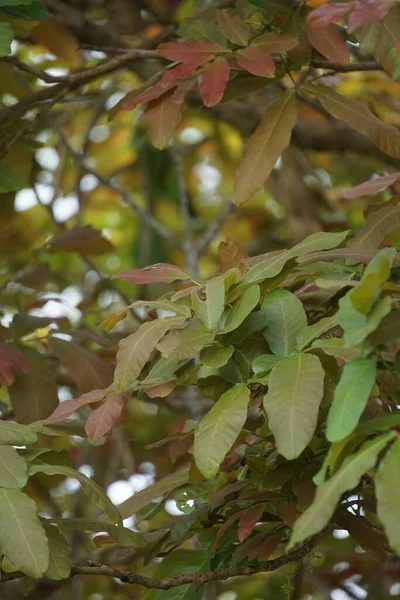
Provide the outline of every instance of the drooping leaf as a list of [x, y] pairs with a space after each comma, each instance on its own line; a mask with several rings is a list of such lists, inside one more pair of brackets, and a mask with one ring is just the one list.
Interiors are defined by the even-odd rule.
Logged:
[[281, 359], [275, 355], [265, 354], [259, 356], [253, 361], [252, 366], [253, 370], [256, 375], [266, 375]]
[[1, 485], [6, 488], [23, 488], [27, 481], [27, 466], [25, 461], [18, 453], [15, 448], [7, 445], [0, 445], [0, 477]]
[[[24, 187], [24, 181], [17, 171], [13, 167], [13, 166], [4, 160], [0, 160], [0, 192], [5, 193], [19, 191]], [[11, 33], [10, 44], [13, 37], [13, 31], [8, 23], [0, 23], [0, 56], [4, 56], [10, 52], [10, 48], [8, 51], [3, 50], [6, 46], [6, 38], [7, 30], [9, 29]]]
[[103, 399], [107, 392], [104, 388], [100, 390], [93, 390], [82, 395], [77, 398], [61, 402], [50, 416], [45, 419], [45, 423], [52, 423], [62, 421], [68, 418], [76, 412], [83, 406], [93, 403], [99, 402]]
[[182, 360], [187, 358], [191, 358], [197, 355], [204, 346], [212, 343], [216, 335], [197, 327], [186, 327], [185, 329], [178, 331], [171, 331], [162, 341], [157, 344], [157, 349], [160, 351], [164, 358]]
[[342, 494], [356, 486], [364, 473], [374, 467], [380, 451], [397, 435], [394, 431], [383, 435], [379, 436], [365, 443], [356, 454], [348, 457], [333, 477], [317, 488], [315, 499], [311, 505], [295, 523], [288, 550], [296, 544], [319, 532], [326, 526], [334, 512], [337, 504]]
[[297, 349], [301, 350], [309, 345], [314, 340], [334, 328], [338, 325], [336, 315], [321, 319], [312, 325], [308, 326], [299, 333], [297, 337]]
[[19, 423], [27, 424], [47, 418], [59, 405], [55, 373], [52, 369], [49, 361], [37, 352], [33, 350], [29, 350], [26, 355], [32, 367], [30, 371], [26, 373], [17, 373], [14, 384], [9, 389], [10, 397], [15, 416]]
[[29, 373], [32, 367], [26, 356], [11, 346], [0, 341], [0, 384], [7, 386], [12, 385], [15, 380], [15, 375], [13, 371], [14, 369], [23, 373]]
[[214, 406], [201, 420], [195, 430], [194, 455], [197, 467], [206, 479], [213, 479], [226, 455], [238, 437], [246, 421], [248, 404], [250, 399], [250, 392], [245, 383], [239, 383], [224, 393]]
[[350, 54], [350, 50], [341, 34], [334, 25], [329, 25], [323, 29], [307, 28], [307, 36], [310, 43], [316, 50], [330, 61], [340, 64], [346, 64], [349, 62]]
[[222, 46], [216, 43], [210, 42], [199, 42], [195, 43], [181, 42], [165, 42], [158, 46], [157, 50], [160, 55], [161, 56], [170, 60], [185, 63], [190, 63], [198, 66], [215, 57], [217, 53], [226, 52], [226, 49]]
[[252, 45], [242, 50], [238, 50], [234, 55], [239, 66], [256, 76], [271, 78], [275, 76], [275, 64], [268, 51], [261, 46]]
[[91, 255], [100, 255], [112, 251], [114, 248], [112, 244], [107, 238], [103, 237], [102, 232], [89, 225], [71, 228], [51, 238], [46, 247], [47, 252], [57, 252], [61, 251], [70, 252], [76, 252]]
[[372, 195], [377, 193], [386, 189], [395, 183], [400, 177], [400, 172], [396, 172], [380, 177], [376, 177], [368, 181], [349, 189], [342, 193], [342, 196], [347, 199], [351, 199], [356, 198], [361, 196]]
[[221, 263], [221, 272], [224, 273], [232, 268], [240, 268], [241, 263], [242, 259], [247, 257], [245, 250], [235, 241], [231, 239], [227, 239], [219, 244], [218, 250]]
[[37, 441], [37, 437], [38, 427], [34, 425], [25, 425], [8, 421], [0, 420], [0, 444], [5, 444], [10, 445], [21, 446], [33, 444]]
[[246, 289], [242, 296], [236, 301], [231, 309], [228, 313], [224, 328], [219, 333], [224, 334], [230, 332], [238, 328], [257, 305], [260, 297], [260, 289], [258, 285], [254, 285]]
[[204, 290], [199, 293], [206, 295], [203, 300], [196, 291], [192, 291], [192, 298], [193, 308], [197, 317], [201, 320], [204, 325], [208, 330], [212, 331], [218, 328], [219, 324], [224, 308], [225, 292], [224, 279], [221, 275], [207, 281]]
[[35, 502], [18, 489], [12, 489], [0, 488], [0, 552], [20, 570], [31, 577], [40, 578], [48, 568], [49, 560], [49, 552], [47, 538], [37, 516]]
[[252, 33], [250, 27], [246, 24], [235, 10], [231, 8], [218, 10], [217, 17], [219, 27], [225, 38], [235, 45], [246, 46]]
[[375, 478], [375, 485], [377, 501], [377, 512], [379, 519], [383, 525], [388, 539], [391, 546], [396, 553], [399, 553], [400, 547], [399, 511], [400, 501], [400, 490], [398, 472], [398, 468], [400, 456], [400, 440], [396, 439], [384, 457], [379, 467], [378, 472]]
[[111, 430], [118, 420], [127, 401], [127, 396], [118, 392], [116, 392], [109, 395], [103, 400], [102, 404], [91, 413], [86, 423], [85, 430], [90, 441], [95, 441], [100, 439]]
[[117, 355], [117, 362], [114, 377], [115, 384], [119, 390], [127, 389], [136, 379], [147, 362], [159, 341], [165, 334], [169, 330], [175, 327], [179, 327], [185, 322], [185, 317], [169, 317], [165, 318], [143, 323], [138, 330], [121, 341]]
[[62, 465], [30, 464], [28, 474], [31, 476], [37, 473], [41, 473], [49, 475], [63, 475], [67, 477], [73, 478], [78, 480], [89, 500], [105, 512], [108, 517], [116, 524], [122, 526], [122, 522], [121, 515], [103, 490], [97, 483], [80, 472], [68, 467]]
[[319, 408], [323, 395], [324, 371], [318, 358], [310, 354], [297, 354], [286, 358], [278, 363], [273, 369], [270, 376], [268, 392], [264, 399], [264, 407], [268, 417], [269, 426], [275, 438], [277, 449], [288, 461], [298, 457], [311, 440], [316, 428]]
[[230, 73], [230, 64], [223, 58], [218, 58], [212, 62], [211, 65], [202, 72], [199, 85], [201, 96], [205, 106], [210, 107], [214, 106], [220, 102], [223, 96], [227, 82], [228, 82]]
[[213, 346], [208, 346], [203, 349], [200, 354], [200, 361], [206, 366], [210, 368], [216, 369], [221, 367], [227, 364], [232, 355], [234, 351], [234, 347], [231, 345], [225, 346], [211, 345]]
[[266, 328], [263, 333], [273, 353], [280, 357], [285, 357], [292, 353], [297, 347], [297, 339], [300, 334], [305, 331], [307, 324], [307, 318], [301, 301], [292, 293], [283, 289], [276, 289], [266, 295], [262, 303], [261, 309], [264, 313], [268, 323]]
[[234, 194], [232, 200], [235, 204], [239, 205], [251, 199], [254, 194], [261, 188], [268, 178], [276, 162], [289, 143], [295, 119], [295, 103], [294, 94], [290, 91], [281, 96], [266, 110], [260, 123], [248, 142], [243, 158], [236, 175]]
[[352, 433], [356, 427], [360, 417], [368, 401], [369, 396], [374, 385], [377, 373], [376, 361], [376, 357], [370, 358], [358, 358], [351, 361], [345, 365], [339, 382], [335, 390], [333, 402], [328, 415], [326, 437], [331, 442], [338, 442]]
[[167, 263], [156, 263], [158, 264], [151, 265], [142, 269], [135, 269], [119, 273], [118, 275], [114, 275], [113, 278], [124, 279], [136, 284], [146, 284], [159, 282], [164, 283], [170, 283], [179, 280], [188, 280], [190, 276], [178, 267]]
[[65, 537], [58, 531], [57, 527], [50, 525], [46, 525], [45, 530], [48, 541], [49, 549], [49, 564], [45, 574], [49, 579], [58, 580], [67, 579], [71, 572], [71, 551], [70, 546]]
[[357, 248], [365, 250], [376, 250], [387, 234], [394, 228], [400, 226], [400, 205], [396, 206], [384, 207], [380, 210], [375, 211], [369, 214], [362, 230], [353, 238], [348, 242], [348, 246], [352, 248]]
[[400, 158], [400, 134], [394, 126], [385, 123], [371, 112], [366, 105], [356, 100], [343, 96], [332, 89], [324, 85], [306, 84], [302, 89], [313, 95], [316, 95], [318, 99], [326, 110], [336, 118], [344, 121], [353, 128], [368, 136], [375, 145], [388, 155], [396, 158]]
[[166, 147], [168, 143], [174, 134], [177, 127], [182, 117], [182, 104], [172, 101], [173, 91], [170, 91], [159, 98], [149, 103], [143, 117], [148, 126], [150, 138], [153, 145], [160, 150]]

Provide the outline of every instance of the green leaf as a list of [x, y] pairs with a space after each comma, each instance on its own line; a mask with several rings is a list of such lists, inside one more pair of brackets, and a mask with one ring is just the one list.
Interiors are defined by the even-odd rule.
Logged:
[[326, 526], [333, 514], [342, 494], [356, 487], [363, 474], [373, 468], [380, 452], [397, 433], [391, 432], [385, 435], [379, 436], [365, 443], [357, 453], [346, 458], [341, 467], [333, 477], [317, 488], [316, 496], [312, 504], [300, 517], [295, 523], [288, 550], [298, 543], [319, 532]]
[[195, 429], [194, 456], [197, 467], [206, 479], [212, 479], [217, 473], [220, 465], [240, 433], [246, 421], [248, 404], [250, 399], [250, 391], [244, 382], [236, 385], [223, 394], [213, 407], [201, 420]]
[[375, 478], [375, 486], [377, 501], [377, 512], [379, 519], [383, 525], [390, 544], [394, 551], [399, 555], [400, 549], [400, 486], [399, 475], [400, 453], [400, 439], [397, 438], [385, 455], [380, 465]]
[[370, 433], [376, 431], [380, 431], [389, 429], [396, 426], [400, 425], [400, 413], [394, 413], [371, 419], [366, 419], [361, 421], [357, 427], [356, 432], [365, 433]]
[[23, 446], [32, 444], [37, 441], [38, 433], [41, 424], [37, 424], [25, 425], [8, 421], [0, 420], [0, 444]]
[[305, 330], [307, 323], [306, 315], [301, 301], [292, 293], [283, 289], [276, 289], [266, 295], [262, 304], [261, 309], [264, 313], [267, 319], [268, 324], [263, 333], [273, 353], [281, 357], [286, 357], [296, 349], [298, 335]]
[[113, 504], [101, 487], [94, 481], [85, 476], [84, 474], [71, 468], [60, 465], [32, 464], [29, 468], [28, 474], [31, 476], [37, 473], [43, 473], [49, 475], [63, 475], [66, 477], [77, 479], [81, 485], [83, 490], [89, 499], [97, 506], [102, 509], [113, 522], [119, 525], [122, 525], [122, 519], [118, 510]]
[[344, 345], [344, 340], [341, 338], [331, 338], [329, 339], [323, 339], [314, 341], [312, 345], [311, 350], [316, 349], [322, 350], [325, 354], [339, 358], [347, 362], [347, 361], [352, 360], [360, 356], [361, 350], [358, 348], [348, 347]]
[[[16, 191], [24, 187], [23, 181], [10, 165], [4, 161], [0, 161], [0, 188], [1, 192]], [[11, 51], [11, 45], [14, 36], [14, 32], [9, 23], [0, 23], [0, 56], [7, 56]]]
[[24, 487], [28, 479], [26, 462], [18, 453], [16, 449], [10, 446], [0, 445], [0, 481], [2, 486], [6, 488], [20, 488]]
[[189, 467], [185, 467], [160, 480], [155, 484], [135, 494], [117, 506], [123, 520], [136, 513], [141, 509], [148, 505], [153, 499], [157, 498], [170, 491], [186, 483], [189, 476]]
[[110, 524], [100, 519], [96, 521], [91, 521], [81, 518], [63, 518], [57, 519], [53, 518], [48, 520], [50, 521], [63, 531], [73, 529], [71, 530], [97, 532], [102, 532], [106, 531], [115, 541], [122, 546], [137, 547], [145, 547], [148, 543], [146, 539], [139, 534], [123, 527]]
[[257, 305], [260, 297], [260, 289], [258, 285], [255, 285], [248, 288], [239, 299], [235, 303], [229, 312], [224, 327], [220, 333], [223, 334], [230, 332], [238, 328]]
[[377, 328], [384, 317], [390, 312], [392, 302], [391, 298], [387, 296], [377, 302], [368, 315], [364, 315], [355, 310], [353, 306], [349, 295], [348, 294], [339, 300], [340, 309], [337, 313], [337, 320], [344, 330], [344, 338], [346, 346], [356, 346], [365, 340], [365, 338]]
[[334, 328], [338, 325], [336, 314], [335, 316], [320, 319], [320, 320], [312, 325], [308, 326], [299, 333], [297, 337], [297, 349], [300, 350], [308, 346], [317, 338]]
[[20, 570], [31, 577], [40, 578], [48, 568], [49, 560], [49, 552], [46, 534], [37, 517], [35, 502], [19, 490], [0, 488], [0, 552]]
[[187, 358], [191, 358], [197, 355], [204, 346], [212, 343], [216, 335], [214, 334], [199, 328], [193, 327], [186, 327], [185, 329], [171, 332], [162, 340], [157, 345], [157, 349], [160, 351], [164, 358], [182, 360]]
[[[51, 14], [50, 13], [42, 2], [38, 0], [33, 0], [26, 6], [10, 6], [6, 8], [1, 8], [0, 12], [14, 19], [31, 20], [35, 21], [38, 20], [43, 20], [51, 18]], [[25, 4], [24, 2], [18, 4]]]
[[366, 268], [359, 284], [347, 293], [350, 299], [354, 308], [359, 312], [363, 314], [368, 314], [373, 304], [377, 299], [380, 290], [383, 284], [387, 282], [390, 277], [392, 265], [397, 252], [395, 248], [384, 248], [378, 252]]
[[400, 205], [386, 207], [383, 205], [382, 209], [372, 212], [369, 214], [363, 227], [357, 235], [348, 242], [348, 246], [352, 248], [358, 248], [364, 250], [373, 250], [377, 249], [388, 233], [394, 228], [399, 227], [400, 223]]
[[223, 366], [228, 362], [232, 355], [234, 351], [234, 347], [232, 345], [224, 346], [218, 346], [214, 345], [212, 346], [208, 346], [201, 351], [200, 356], [200, 360], [206, 367], [217, 369]]
[[265, 375], [278, 363], [280, 359], [274, 355], [265, 354], [259, 356], [253, 361], [252, 366], [253, 370], [256, 375]]
[[[0, 160], [0, 192], [6, 193], [7, 192], [15, 192], [21, 190], [24, 186], [24, 181], [17, 171], [10, 164], [3, 160]], [[0, 23], [0, 56], [8, 55], [11, 49], [10, 46], [7, 46], [7, 27], [10, 31], [9, 44], [12, 42], [13, 32], [8, 23]]]
[[180, 364], [180, 361], [175, 359], [168, 359], [161, 357], [154, 365], [147, 376], [144, 380], [144, 382], [155, 380], [164, 380], [166, 381], [171, 379], [178, 368]]
[[376, 357], [370, 358], [358, 358], [349, 362], [345, 365], [339, 382], [335, 390], [334, 397], [328, 416], [326, 437], [331, 442], [337, 442], [348, 436], [356, 427], [360, 417], [367, 403], [377, 375]]
[[193, 308], [196, 315], [202, 322], [206, 328], [210, 331], [217, 329], [224, 309], [225, 292], [224, 279], [221, 275], [207, 281], [204, 289], [200, 293], [205, 293], [205, 299], [203, 300], [199, 297], [196, 291], [192, 291], [192, 296]]
[[318, 357], [310, 354], [297, 354], [280, 361], [272, 371], [270, 376], [268, 392], [264, 399], [264, 407], [268, 417], [269, 426], [275, 438], [277, 449], [286, 459], [291, 460], [299, 456], [311, 440], [316, 428], [319, 408], [323, 396], [324, 376], [324, 371]]
[[49, 579], [56, 580], [60, 580], [68, 578], [71, 572], [71, 549], [64, 535], [61, 534], [55, 526], [45, 525], [45, 531], [47, 536], [49, 547], [49, 564], [45, 574]]
[[267, 279], [274, 277], [280, 273], [285, 265], [290, 259], [302, 257], [311, 253], [334, 248], [341, 244], [349, 234], [349, 230], [343, 232], [335, 233], [319, 232], [312, 234], [289, 250], [269, 257], [256, 257], [243, 261], [250, 267], [242, 279], [242, 283], [258, 283]]
[[[149, 359], [158, 342], [163, 338], [167, 331], [175, 327], [181, 326], [185, 321], [185, 317], [177, 317], [165, 318], [143, 323], [138, 330], [121, 341], [117, 355], [117, 361], [114, 378], [116, 387], [120, 390], [126, 389], [134, 382]], [[171, 356], [166, 358], [175, 358]]]

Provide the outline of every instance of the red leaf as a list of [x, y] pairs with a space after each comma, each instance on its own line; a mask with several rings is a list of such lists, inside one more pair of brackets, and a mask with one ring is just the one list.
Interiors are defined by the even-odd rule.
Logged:
[[77, 227], [67, 230], [58, 235], [53, 237], [48, 244], [47, 251], [51, 252], [62, 251], [77, 252], [87, 254], [97, 255], [109, 252], [114, 248], [110, 241], [103, 237], [101, 231], [94, 229], [90, 224], [85, 226]]
[[224, 58], [218, 58], [202, 73], [199, 86], [202, 98], [205, 106], [210, 107], [214, 106], [219, 103], [223, 96], [226, 85], [229, 79], [230, 69], [229, 63]]
[[370, 195], [375, 194], [386, 189], [394, 183], [400, 178], [400, 171], [395, 173], [389, 174], [381, 177], [377, 177], [345, 191], [342, 195], [345, 199], [350, 199], [366, 195]]
[[291, 35], [282, 35], [270, 32], [255, 39], [252, 45], [263, 48], [267, 52], [271, 53], [272, 52], [279, 53], [288, 51], [294, 48], [299, 44], [299, 39]]
[[142, 269], [135, 269], [123, 272], [117, 275], [114, 275], [113, 278], [128, 280], [136, 284], [145, 284], [157, 282], [170, 283], [179, 280], [188, 280], [190, 276], [178, 267], [167, 263], [156, 263], [158, 264], [151, 265]]
[[333, 26], [333, 25], [329, 25], [326, 29], [307, 29], [307, 36], [309, 41], [313, 47], [330, 61], [341, 64], [347, 64], [350, 57], [350, 51], [339, 31]]
[[222, 46], [213, 42], [200, 42], [196, 43], [178, 42], [167, 42], [159, 45], [157, 51], [161, 56], [170, 60], [185, 63], [190, 63], [194, 66], [198, 66], [211, 59], [219, 52], [226, 52], [226, 49]]
[[275, 73], [275, 64], [268, 52], [267, 52], [261, 47], [254, 45], [243, 50], [239, 50], [235, 54], [236, 59], [240, 67], [255, 75], [265, 77], [272, 78]]
[[280, 517], [287, 527], [293, 528], [295, 522], [300, 515], [300, 513], [297, 509], [295, 501], [290, 502], [280, 509], [279, 514]]
[[394, 5], [396, 3], [391, 0], [365, 0], [357, 2], [353, 3], [353, 9], [349, 17], [348, 24], [348, 31], [352, 32], [360, 26], [372, 24], [379, 21], [382, 21], [386, 16]]
[[265, 509], [266, 505], [265, 503], [260, 503], [262, 504], [257, 504], [241, 512], [240, 515], [238, 534], [239, 541], [242, 542], [251, 534], [255, 526], [260, 519]]
[[185, 63], [177, 66], [172, 69], [166, 73], [161, 80], [159, 85], [167, 89], [172, 85], [176, 85], [177, 81], [184, 79], [192, 75], [197, 69], [197, 65], [190, 63]]
[[85, 426], [85, 430], [90, 441], [95, 441], [101, 438], [108, 433], [117, 422], [128, 399], [128, 395], [118, 392], [114, 392], [105, 398], [102, 404], [90, 414]]
[[[157, 85], [136, 96], [133, 100], [121, 103], [120, 108], [122, 110], [129, 111], [133, 109], [140, 104], [145, 104], [152, 101], [157, 99], [164, 95], [168, 90], [168, 86], [162, 86], [160, 81]], [[170, 88], [174, 86], [171, 82]], [[130, 94], [128, 94], [126, 98], [129, 98]]]
[[307, 20], [311, 28], [316, 29], [323, 29], [341, 19], [351, 8], [352, 4], [350, 3], [326, 3], [316, 8], [308, 15]]
[[84, 394], [74, 399], [64, 401], [59, 404], [55, 410], [45, 421], [48, 423], [58, 422], [68, 418], [73, 414], [81, 407], [89, 404], [98, 402], [102, 400], [108, 390], [102, 389], [97, 389]]
[[20, 371], [23, 373], [28, 373], [31, 369], [31, 364], [24, 355], [9, 345], [2, 342], [0, 342], [0, 383], [3, 385], [8, 386], [12, 385], [15, 379], [13, 369]]
[[172, 95], [171, 99], [172, 103], [181, 104], [184, 100], [186, 93], [193, 89], [196, 85], [197, 81], [189, 79], [180, 83], [179, 83]]
[[284, 531], [278, 531], [268, 536], [264, 542], [250, 552], [248, 554], [248, 558], [251, 560], [258, 557], [260, 561], [266, 561], [271, 555], [275, 550], [279, 544], [283, 536]]

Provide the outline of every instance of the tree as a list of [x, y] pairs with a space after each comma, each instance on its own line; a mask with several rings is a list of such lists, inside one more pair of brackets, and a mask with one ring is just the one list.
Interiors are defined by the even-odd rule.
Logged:
[[1, 598], [142, 597], [147, 600], [239, 597], [243, 599], [390, 598], [398, 594], [400, 538], [399, 291], [400, 209], [397, 194], [400, 176], [400, 140], [398, 114], [400, 10], [393, 0], [357, 0], [337, 3], [254, 0], [192, 1], [0, 0], [1, 143], [0, 148], [1, 237], [0, 418], [0, 512]]

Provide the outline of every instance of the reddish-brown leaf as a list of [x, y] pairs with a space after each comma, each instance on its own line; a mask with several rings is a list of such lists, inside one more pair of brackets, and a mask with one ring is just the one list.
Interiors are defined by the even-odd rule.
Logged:
[[247, 257], [245, 250], [235, 241], [231, 239], [227, 239], [219, 244], [219, 256], [221, 263], [221, 272], [223, 273], [227, 271], [232, 268], [240, 268], [241, 264], [241, 261]]
[[234, 9], [228, 8], [219, 10], [217, 14], [218, 25], [225, 38], [235, 45], [246, 46], [252, 32], [248, 25], [246, 24]]
[[31, 365], [27, 358], [23, 354], [7, 344], [0, 342], [0, 384], [7, 386], [12, 385], [15, 380], [15, 376], [13, 372], [14, 369], [27, 374], [31, 369]]
[[103, 361], [97, 356], [72, 342], [57, 338], [52, 336], [50, 343], [53, 350], [70, 376], [74, 381], [82, 394], [95, 390], [106, 388], [112, 383], [113, 375], [113, 369], [111, 365]]
[[297, 509], [295, 501], [290, 502], [280, 509], [279, 514], [280, 517], [287, 527], [292, 528], [297, 519], [300, 515], [300, 513]]
[[157, 50], [161, 56], [172, 61], [177, 61], [183, 63], [190, 63], [194, 66], [198, 66], [215, 57], [216, 54], [220, 52], [226, 52], [226, 49], [222, 46], [213, 42], [200, 42], [196, 43], [180, 42], [167, 42], [160, 44]]
[[39, 264], [37, 265], [29, 266], [20, 274], [16, 277], [14, 279], [15, 282], [27, 287], [34, 289], [40, 289], [44, 287], [50, 278], [51, 274], [50, 268], [48, 264]]
[[188, 280], [190, 276], [177, 266], [166, 263], [157, 263], [141, 269], [135, 269], [123, 272], [113, 276], [113, 278], [124, 279], [136, 284], [146, 284], [159, 282], [162, 283], [170, 283], [179, 280]]
[[102, 400], [107, 392], [105, 389], [97, 389], [86, 393], [74, 399], [64, 401], [59, 404], [52, 414], [46, 418], [46, 422], [49, 423], [58, 422], [66, 419], [76, 412], [81, 407], [89, 404], [98, 402]]
[[364, 0], [353, 3], [353, 8], [348, 20], [348, 31], [352, 32], [359, 27], [372, 24], [383, 20], [395, 4], [394, 0]]
[[155, 385], [151, 387], [148, 387], [143, 390], [149, 398], [163, 398], [167, 396], [172, 392], [176, 385], [176, 379], [170, 379], [172, 380], [162, 382], [162, 383]]
[[260, 503], [262, 504], [257, 504], [245, 510], [240, 513], [238, 532], [238, 537], [240, 542], [243, 542], [252, 532], [256, 524], [259, 522], [266, 507], [266, 503]]
[[258, 47], [260, 47], [267, 52], [272, 53], [278, 53], [290, 51], [294, 48], [299, 44], [299, 40], [295, 37], [291, 35], [285, 34], [280, 34], [269, 32], [255, 39], [252, 44]]
[[323, 29], [339, 20], [351, 9], [351, 5], [348, 3], [326, 3], [314, 9], [308, 16], [307, 20], [311, 28], [316, 29]]
[[197, 80], [189, 79], [179, 83], [172, 93], [171, 101], [177, 104], [181, 104], [184, 100], [186, 93], [192, 90], [197, 85]]
[[110, 241], [102, 236], [101, 231], [94, 229], [90, 224], [85, 226], [77, 227], [67, 230], [52, 238], [47, 245], [47, 251], [52, 252], [62, 251], [75, 252], [97, 255], [109, 252], [114, 248]]
[[258, 546], [258, 548], [254, 548], [248, 555], [249, 559], [251, 560], [258, 557], [260, 561], [264, 561], [268, 560], [271, 555], [277, 548], [283, 536], [283, 529], [282, 531], [278, 531], [268, 536], [265, 541]]
[[157, 149], [164, 149], [175, 132], [176, 128], [182, 118], [181, 105], [172, 101], [173, 91], [169, 91], [158, 99], [149, 103], [147, 109], [144, 114], [144, 119], [148, 125], [151, 142]]
[[95, 441], [101, 438], [108, 433], [117, 422], [128, 399], [128, 395], [118, 392], [114, 392], [106, 397], [102, 404], [92, 412], [88, 418], [85, 426], [85, 430], [90, 441]]
[[55, 374], [49, 362], [40, 354], [33, 350], [28, 350], [27, 355], [32, 368], [27, 373], [17, 373], [14, 384], [9, 389], [10, 397], [16, 420], [20, 423], [28, 424], [46, 418], [55, 410], [59, 403], [56, 382]]
[[176, 85], [177, 82], [182, 79], [185, 79], [193, 74], [196, 70], [197, 66], [192, 63], [183, 63], [166, 72], [161, 80], [159, 85], [164, 88], [168, 89], [172, 85]]
[[229, 79], [230, 69], [229, 63], [224, 58], [217, 58], [201, 75], [199, 87], [204, 104], [208, 107], [212, 107], [219, 103], [223, 96], [226, 85]]
[[235, 57], [240, 67], [255, 75], [270, 78], [274, 77], [275, 71], [275, 64], [267, 51], [257, 45], [253, 45], [246, 48], [247, 49], [240, 50], [235, 53]]
[[346, 44], [344, 38], [334, 25], [329, 25], [323, 29], [314, 29], [310, 27], [307, 28], [307, 36], [310, 43], [316, 50], [330, 61], [340, 64], [347, 64], [350, 57], [350, 52], [349, 48]]
[[350, 199], [362, 196], [375, 194], [386, 189], [392, 185], [398, 180], [400, 179], [400, 171], [395, 173], [389, 174], [381, 177], [377, 177], [347, 190], [341, 195], [345, 198]]
[[228, 529], [231, 525], [233, 525], [238, 518], [239, 518], [240, 514], [241, 513], [237, 512], [230, 516], [225, 523], [224, 522], [218, 531], [216, 538], [212, 547], [215, 550], [218, 546], [219, 542], [224, 534]]

